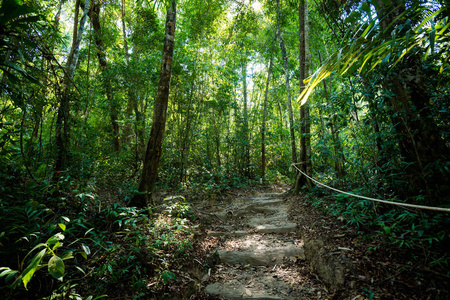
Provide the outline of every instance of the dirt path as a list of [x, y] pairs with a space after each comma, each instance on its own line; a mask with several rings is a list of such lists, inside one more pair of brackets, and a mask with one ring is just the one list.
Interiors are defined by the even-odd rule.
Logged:
[[202, 206], [197, 212], [202, 215], [206, 232], [198, 243], [198, 251], [204, 254], [194, 263], [203, 266], [200, 271], [191, 276], [198, 278], [196, 299], [349, 299], [353, 300], [376, 299], [450, 299], [449, 278], [444, 269], [439, 267], [432, 269], [427, 265], [427, 253], [418, 251], [402, 251], [378, 238], [368, 238], [372, 231], [349, 226], [341, 216], [331, 216], [316, 208], [300, 196], [284, 196], [280, 193], [263, 193], [253, 190], [251, 191], [234, 192], [234, 197], [221, 201], [214, 201]]
[[305, 251], [303, 245], [303, 241], [297, 238], [297, 225], [288, 219], [290, 204], [279, 194], [261, 194], [256, 196], [237, 198], [223, 207], [215, 207], [217, 211], [213, 215], [211, 227], [207, 234], [211, 238], [220, 240], [217, 253], [219, 261], [204, 290], [205, 294], [212, 299], [310, 299], [319, 297], [326, 292], [321, 286], [306, 276], [299, 263], [305, 261]]

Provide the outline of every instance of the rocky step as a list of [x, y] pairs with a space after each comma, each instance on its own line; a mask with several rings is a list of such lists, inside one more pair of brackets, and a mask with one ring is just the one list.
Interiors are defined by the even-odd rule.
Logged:
[[218, 253], [220, 261], [227, 264], [232, 265], [239, 264], [243, 265], [258, 266], [272, 266], [276, 264], [280, 264], [284, 258], [289, 258], [293, 257], [298, 258], [303, 258], [305, 257], [303, 249], [295, 245], [286, 245], [288, 246], [259, 249], [255, 249], [239, 251], [219, 250]]
[[287, 233], [292, 231], [296, 229], [297, 226], [296, 223], [288, 222], [282, 222], [284, 223], [276, 224], [250, 224], [251, 227], [254, 228], [255, 232], [260, 233], [267, 233], [265, 234], [272, 233]]

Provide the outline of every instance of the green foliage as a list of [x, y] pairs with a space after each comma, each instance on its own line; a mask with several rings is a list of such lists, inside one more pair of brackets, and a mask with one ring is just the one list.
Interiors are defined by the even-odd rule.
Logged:
[[[72, 251], [66, 249], [59, 255], [56, 254], [63, 246], [62, 242], [65, 238], [66, 223], [55, 223], [55, 218], [49, 209], [35, 201], [30, 201], [22, 205], [18, 203], [11, 204], [6, 202], [2, 202], [1, 210], [2, 214], [3, 227], [5, 230], [2, 234], [2, 244], [13, 243], [21, 247], [19, 248], [12, 247], [2, 253], [4, 259], [24, 253], [24, 257], [22, 258], [17, 271], [9, 267], [3, 267], [0, 277], [4, 277], [6, 283], [13, 279], [15, 280], [9, 285], [11, 289], [16, 289], [21, 282], [26, 290], [37, 270], [47, 267], [48, 273], [56, 279], [61, 280], [65, 274], [65, 265], [64, 260], [73, 258]], [[57, 230], [58, 226], [62, 231], [51, 236], [45, 239], [45, 236]], [[32, 249], [27, 252], [23, 252], [25, 244]], [[1, 260], [2, 265], [9, 262], [6, 260]], [[45, 242], [38, 242], [44, 238]], [[14, 213], [23, 211], [23, 214]], [[42, 220], [49, 219], [44, 223]]]
[[[427, 251], [430, 258], [427, 262], [431, 265], [439, 264], [442, 267], [447, 267], [450, 261], [448, 254], [442, 253], [439, 249], [445, 245], [450, 241], [450, 232], [446, 223], [447, 217], [442, 214], [438, 214], [418, 212], [413, 212], [399, 208], [395, 208], [365, 200], [360, 200], [341, 194], [325, 198], [311, 199], [310, 200], [314, 206], [323, 208], [324, 210], [332, 215], [345, 220], [348, 226], [356, 227], [363, 234], [367, 234], [369, 239], [377, 240], [382, 244], [410, 250], [418, 250]], [[354, 190], [354, 194], [364, 194], [364, 190]]]
[[[349, 25], [347, 34], [352, 36], [348, 44], [329, 57], [325, 63], [310, 77], [308, 86], [299, 97], [304, 105], [314, 88], [334, 72], [340, 75], [351, 74], [356, 71], [360, 74], [367, 74], [380, 65], [386, 65], [393, 68], [411, 53], [425, 54], [424, 59], [435, 52], [435, 43], [441, 44], [440, 51], [447, 53], [449, 49], [448, 36], [448, 19], [442, 17], [443, 9], [434, 11], [423, 2], [419, 2], [409, 10], [405, 10], [390, 23], [388, 27], [389, 32], [384, 32], [376, 26], [377, 20], [371, 16], [370, 3], [375, 5], [378, 17], [396, 8], [388, 5], [383, 11], [374, 1], [362, 2], [359, 11], [354, 11], [345, 20]], [[444, 69], [445, 61], [441, 61], [440, 74]], [[405, 23], [397, 26], [398, 20], [405, 20]], [[369, 16], [361, 23], [361, 15]]]
[[[17, 75], [23, 76], [25, 79], [35, 83], [37, 82], [36, 78], [30, 74], [26, 70], [29, 57], [22, 47], [36, 47], [37, 45], [30, 40], [22, 40], [23, 36], [31, 24], [34, 24], [42, 18], [34, 13], [38, 10], [27, 5], [23, 5], [21, 0], [3, 0], [0, 7], [0, 70], [9, 77], [10, 80], [17, 83], [21, 81]], [[10, 58], [12, 53], [19, 58], [16, 60], [11, 60]]]
[[[92, 295], [84, 298], [96, 299], [117, 293], [118, 287], [123, 297], [130, 297], [136, 293], [145, 298], [150, 293], [159, 293], [175, 279], [175, 270], [186, 261], [192, 249], [192, 239], [197, 230], [190, 205], [180, 196], [167, 199], [160, 209], [160, 213], [149, 219], [147, 210], [137, 210], [116, 203], [108, 207], [100, 208], [97, 197], [92, 192], [78, 192], [74, 194], [67, 194], [64, 199], [58, 200], [64, 203], [61, 207], [69, 216], [61, 216], [36, 201], [22, 202], [1, 202], [2, 224], [2, 233], [0, 239], [1, 245], [16, 245], [21, 247], [2, 247], [0, 277], [7, 284], [1, 288], [7, 292], [7, 299], [25, 296], [24, 288], [34, 292], [40, 281], [45, 280], [48, 274], [59, 282], [51, 289], [41, 290], [40, 295], [49, 299], [57, 299], [68, 296], [81, 299], [83, 295]], [[9, 258], [20, 256], [20, 264], [14, 268], [14, 259]], [[152, 291], [148, 291], [147, 287], [152, 281], [156, 282]], [[29, 190], [27, 195], [33, 195]]]

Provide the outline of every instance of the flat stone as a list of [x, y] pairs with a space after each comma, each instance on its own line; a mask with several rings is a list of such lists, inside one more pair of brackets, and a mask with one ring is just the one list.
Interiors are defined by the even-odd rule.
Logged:
[[255, 230], [256, 232], [261, 233], [287, 233], [295, 230], [298, 224], [294, 223], [283, 223], [281, 224], [275, 225], [271, 224], [267, 224], [251, 225]]
[[242, 251], [235, 251], [219, 250], [218, 253], [221, 262], [226, 263], [231, 265], [238, 264], [257, 266], [273, 265], [281, 263], [284, 257], [300, 256], [300, 257], [304, 258], [304, 250], [300, 248], [293, 245], [286, 245], [288, 246], [262, 249], [258, 249]]

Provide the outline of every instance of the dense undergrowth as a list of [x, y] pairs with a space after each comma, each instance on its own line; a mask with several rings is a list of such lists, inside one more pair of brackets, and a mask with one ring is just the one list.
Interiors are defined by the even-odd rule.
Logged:
[[[320, 208], [326, 213], [336, 217], [345, 222], [349, 226], [356, 228], [364, 243], [369, 243], [377, 245], [367, 248], [369, 252], [377, 251], [381, 249], [396, 249], [410, 259], [407, 264], [435, 268], [442, 274], [450, 277], [450, 255], [448, 251], [450, 244], [450, 220], [448, 214], [419, 210], [400, 208], [365, 200], [361, 200], [344, 194], [333, 194], [325, 195], [323, 189], [316, 188], [306, 197], [312, 206]], [[365, 192], [360, 189], [352, 192], [360, 195]]]
[[140, 210], [126, 206], [124, 199], [109, 203], [92, 189], [84, 192], [74, 189], [70, 192], [50, 193], [49, 186], [32, 182], [18, 182], [11, 176], [9, 184], [7, 179], [1, 184], [2, 196], [0, 203], [0, 250], [0, 293], [3, 299], [98, 299], [103, 297], [136, 299], [167, 294], [166, 289], [176, 278], [173, 271], [189, 259], [192, 248], [192, 241], [197, 229], [190, 207], [183, 197], [169, 197], [152, 211]]

